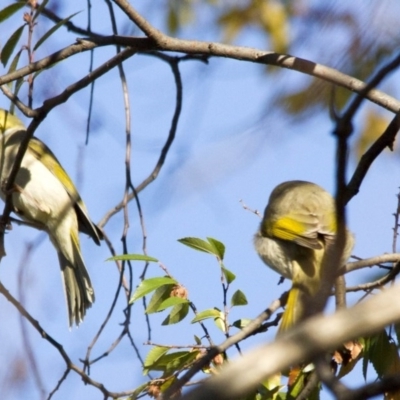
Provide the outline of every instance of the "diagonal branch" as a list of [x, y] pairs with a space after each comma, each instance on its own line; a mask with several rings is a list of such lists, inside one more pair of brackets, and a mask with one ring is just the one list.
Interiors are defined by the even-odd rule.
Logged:
[[366, 301], [358, 304], [351, 308], [341, 310], [330, 316], [316, 316], [307, 320], [293, 329], [287, 332], [273, 342], [255, 348], [242, 357], [232, 362], [223, 369], [221, 373], [209, 379], [203, 384], [183, 397], [182, 400], [204, 400], [208, 399], [221, 400], [233, 400], [242, 398], [257, 388], [259, 384], [275, 373], [306, 360], [310, 360], [325, 352], [338, 346], [350, 338], [369, 335], [379, 331], [389, 324], [400, 321], [400, 291], [398, 286], [394, 286]]
[[146, 36], [157, 41], [161, 41], [165, 36], [163, 33], [155, 28], [144, 18], [133, 8], [127, 0], [113, 0], [120, 8], [129, 18], [133, 22], [139, 27]]
[[37, 320], [34, 319], [26, 310], [9, 292], [0, 281], [0, 294], [1, 294], [16, 307], [20, 314], [27, 319], [34, 328], [38, 331], [42, 338], [49, 342], [52, 346], [56, 348], [64, 360], [67, 366], [67, 368], [76, 372], [80, 375], [85, 382], [90, 384], [98, 388], [106, 395], [113, 395], [114, 393], [109, 392], [102, 383], [97, 382], [93, 380], [78, 367], [73, 363], [61, 344], [51, 337], [42, 327]]
[[390, 73], [395, 71], [399, 67], [400, 63], [400, 53], [395, 58], [388, 63], [379, 68], [375, 74], [367, 84], [363, 90], [351, 101], [347, 108], [347, 109], [341, 117], [342, 123], [345, 124], [351, 123], [352, 120], [362, 103], [369, 91], [377, 87]]
[[392, 150], [396, 136], [400, 128], [400, 111], [394, 117], [382, 135], [378, 138], [361, 158], [355, 171], [350, 181], [347, 186], [345, 197], [345, 202], [348, 203], [352, 197], [353, 197], [357, 194], [364, 179], [371, 165], [382, 152], [387, 147]]
[[[19, 69], [6, 74], [0, 77], [0, 86], [24, 77], [35, 72], [48, 68], [59, 62], [64, 60], [76, 54], [91, 50], [97, 47], [107, 45], [115, 45], [120, 44], [113, 40], [108, 40], [104, 43], [100, 38], [95, 39], [93, 38], [88, 40], [78, 39], [78, 43], [68, 46], [44, 58]], [[131, 37], [129, 43], [131, 44], [125, 46], [134, 48], [141, 51], [148, 50], [156, 50], [153, 41], [146, 38], [135, 38]]]

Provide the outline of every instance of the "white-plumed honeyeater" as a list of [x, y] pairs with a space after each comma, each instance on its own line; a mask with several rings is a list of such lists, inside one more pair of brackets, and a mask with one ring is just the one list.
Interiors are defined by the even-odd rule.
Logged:
[[[13, 211], [24, 220], [35, 224], [47, 232], [57, 252], [62, 273], [68, 311], [70, 327], [74, 323], [79, 324], [83, 319], [87, 310], [94, 301], [95, 297], [90, 278], [82, 257], [79, 238], [79, 231], [86, 233], [99, 245], [102, 238], [101, 231], [90, 220], [86, 207], [73, 183], [52, 152], [43, 142], [34, 137], [30, 141], [11, 190], [11, 196]], [[0, 108], [0, 197], [4, 200], [6, 196], [3, 191], [14, 163], [15, 158], [21, 143], [26, 136], [27, 132], [22, 122], [15, 116]]]
[[[278, 333], [285, 331], [303, 319], [307, 314], [306, 308], [320, 288], [324, 278], [323, 263], [324, 256], [329, 254], [336, 235], [335, 203], [333, 197], [321, 187], [313, 183], [302, 181], [288, 181], [277, 186], [271, 193], [259, 230], [255, 235], [254, 242], [256, 250], [261, 258], [266, 264], [284, 277], [292, 280], [292, 287], [289, 293], [287, 304], [280, 325]], [[354, 243], [353, 235], [346, 229], [346, 238], [340, 268], [350, 256]]]

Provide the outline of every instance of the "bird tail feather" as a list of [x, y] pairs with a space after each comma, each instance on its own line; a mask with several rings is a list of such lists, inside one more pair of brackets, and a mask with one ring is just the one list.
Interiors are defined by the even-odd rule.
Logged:
[[285, 311], [284, 312], [279, 326], [278, 335], [282, 333], [292, 327], [295, 323], [301, 319], [304, 312], [302, 309], [302, 303], [300, 297], [301, 297], [300, 288], [296, 287], [292, 287], [289, 293]]
[[94, 292], [91, 281], [82, 257], [78, 237], [74, 238], [71, 234], [72, 250], [72, 255], [67, 255], [60, 251], [58, 253], [59, 260], [61, 269], [68, 311], [69, 321], [70, 328], [75, 322], [78, 326], [82, 321], [88, 308], [90, 308], [95, 299]]

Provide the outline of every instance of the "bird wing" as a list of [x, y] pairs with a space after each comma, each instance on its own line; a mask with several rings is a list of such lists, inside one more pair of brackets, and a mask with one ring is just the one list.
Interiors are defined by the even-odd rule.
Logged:
[[301, 246], [313, 249], [321, 249], [322, 247], [321, 243], [318, 239], [319, 235], [334, 236], [334, 229], [328, 225], [331, 223], [327, 221], [315, 214], [309, 213], [291, 213], [288, 215], [274, 220], [268, 230], [271, 236], [285, 240], [293, 241]]
[[47, 167], [62, 183], [70, 197], [74, 200], [75, 205], [75, 209], [77, 213], [79, 228], [80, 231], [85, 233], [92, 237], [96, 244], [100, 244], [100, 240], [102, 239], [102, 234], [98, 227], [93, 224], [90, 219], [85, 205], [82, 200], [74, 184], [52, 151], [40, 140], [34, 137], [30, 141], [29, 148], [33, 155]]

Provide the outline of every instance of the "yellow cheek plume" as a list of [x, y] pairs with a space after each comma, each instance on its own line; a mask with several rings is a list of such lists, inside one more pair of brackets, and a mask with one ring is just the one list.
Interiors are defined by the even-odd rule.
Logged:
[[293, 218], [287, 216], [281, 218], [269, 227], [268, 231], [269, 235], [280, 239], [292, 241], [297, 237], [300, 236], [306, 232], [306, 228], [303, 223]]

